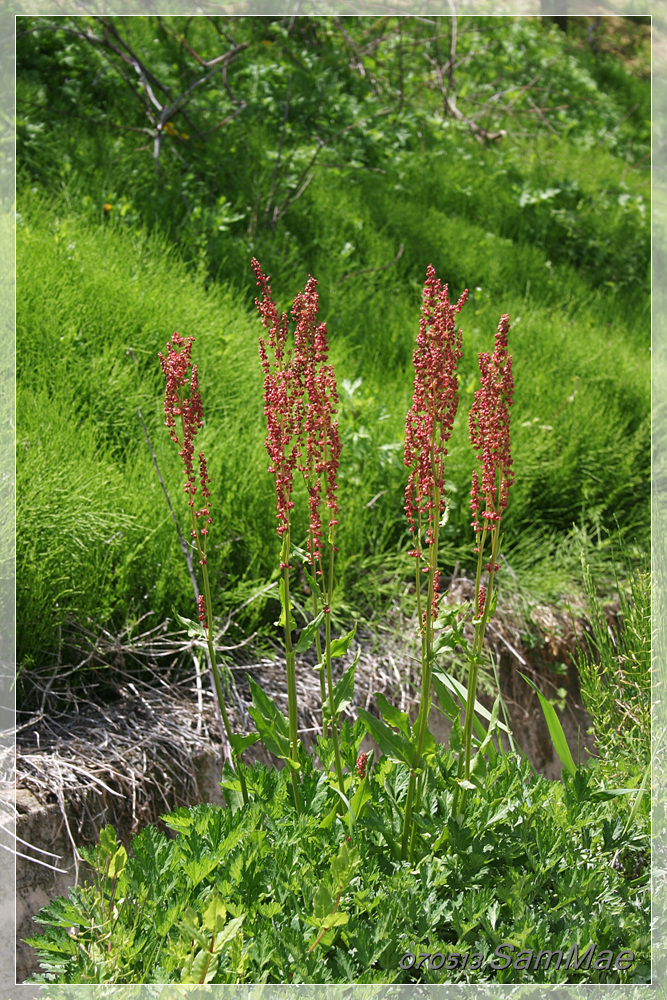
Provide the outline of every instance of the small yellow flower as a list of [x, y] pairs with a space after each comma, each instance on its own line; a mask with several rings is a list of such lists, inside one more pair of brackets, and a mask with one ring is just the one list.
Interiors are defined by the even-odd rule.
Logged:
[[112, 204], [108, 202], [104, 204], [103, 209], [106, 214], [107, 214], [112, 210], [113, 206]]

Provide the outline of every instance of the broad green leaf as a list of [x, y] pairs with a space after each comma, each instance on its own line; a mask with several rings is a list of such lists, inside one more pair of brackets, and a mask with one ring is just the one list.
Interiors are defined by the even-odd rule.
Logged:
[[[333, 690], [334, 710], [336, 715], [343, 711], [352, 703], [354, 694], [354, 685], [355, 671], [359, 660], [360, 652], [358, 652], [352, 664], [344, 673], [335, 685]], [[325, 719], [330, 719], [330, 706], [328, 698], [324, 705], [322, 706]]]
[[261, 739], [268, 750], [276, 756], [286, 760], [294, 769], [298, 769], [300, 765], [290, 759], [289, 721], [280, 710], [273, 699], [268, 696], [256, 682], [248, 676], [253, 704], [249, 709], [249, 713], [255, 722]]
[[624, 827], [622, 836], [625, 836], [628, 830], [632, 824], [637, 814], [641, 801], [642, 796], [646, 789], [646, 785], [651, 775], [651, 763], [649, 762], [644, 774], [640, 787], [637, 791], [631, 812]]
[[460, 716], [461, 708], [454, 701], [446, 685], [441, 681], [439, 677], [434, 674], [432, 678], [434, 688], [442, 710], [445, 715], [452, 720]]
[[377, 692], [376, 697], [376, 701], [382, 717], [389, 725], [399, 729], [400, 732], [410, 740], [412, 733], [408, 714], [403, 712], [391, 705], [383, 694]]
[[211, 933], [218, 933], [225, 925], [227, 914], [227, 910], [221, 897], [216, 893], [212, 897], [210, 902], [203, 915], [203, 926]]
[[332, 810], [323, 818], [319, 825], [319, 829], [326, 829], [331, 826], [335, 819], [338, 812], [339, 806], [337, 803]]
[[302, 629], [297, 643], [295, 647], [295, 653], [301, 653], [306, 652], [314, 642], [317, 634], [324, 618], [324, 613], [322, 610], [311, 622]]
[[487, 733], [477, 751], [478, 755], [487, 752], [492, 745], [492, 738], [495, 731], [498, 726], [498, 721], [500, 698], [501, 697], [497, 696], [492, 707], [491, 716]]
[[[429, 728], [427, 721], [422, 751], [422, 757], [427, 759], [433, 756], [437, 750], [437, 744], [434, 737]], [[420, 711], [412, 729], [412, 738], [416, 745], [418, 738], [419, 729], [421, 721], [421, 713]], [[421, 761], [419, 766], [423, 766]], [[429, 708], [430, 711], [430, 703]]]
[[245, 918], [245, 913], [242, 913], [241, 915], [232, 919], [216, 934], [214, 942], [214, 951], [218, 952], [234, 938], [236, 937]]
[[232, 733], [230, 741], [233, 749], [236, 754], [239, 755], [246, 749], [261, 739], [259, 733], [252, 733], [247, 735], [243, 735]]
[[337, 639], [332, 640], [331, 645], [331, 658], [340, 657], [346, 653], [356, 633], [357, 624], [355, 624], [352, 630], [344, 636]]
[[340, 846], [337, 855], [331, 860], [331, 870], [333, 882], [337, 889], [344, 889], [348, 884], [361, 860], [357, 846], [350, 849], [345, 841]]
[[122, 845], [114, 854], [110, 861], [108, 873], [110, 878], [118, 878], [124, 871], [127, 860], [127, 852]]
[[339, 910], [334, 913], [327, 915], [322, 922], [322, 927], [329, 929], [336, 926], [347, 924], [349, 919], [348, 914]]
[[314, 898], [314, 914], [317, 920], [321, 921], [332, 912], [334, 905], [334, 900], [328, 888], [324, 883], [320, 883]]
[[577, 771], [560, 722], [553, 707], [530, 679], [520, 672], [521, 676], [537, 694], [546, 720], [553, 745], [563, 765], [571, 775], [575, 776]]
[[401, 733], [397, 733], [384, 721], [373, 716], [363, 709], [358, 709], [358, 716], [363, 719], [369, 734], [378, 744], [382, 753], [391, 760], [407, 764], [409, 768], [412, 767], [415, 751], [411, 741]]
[[366, 775], [359, 785], [351, 801], [350, 805], [356, 820], [360, 818], [361, 814], [366, 803], [372, 799], [372, 794], [368, 786], [368, 775]]
[[486, 761], [483, 753], [478, 750], [473, 759], [470, 775], [471, 780], [481, 789], [486, 777]]
[[207, 634], [201, 622], [192, 620], [181, 616], [173, 609], [172, 609], [174, 616], [181, 625], [187, 629], [189, 638], [197, 637], [207, 642]]
[[181, 983], [200, 984], [210, 983], [217, 973], [219, 959], [218, 956], [205, 949], [201, 949], [196, 955], [192, 963], [188, 962], [182, 969], [181, 978]]

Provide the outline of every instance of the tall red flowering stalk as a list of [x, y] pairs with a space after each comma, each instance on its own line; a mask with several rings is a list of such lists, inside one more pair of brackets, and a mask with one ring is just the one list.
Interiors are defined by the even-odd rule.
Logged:
[[[202, 569], [205, 596], [198, 597], [198, 616], [206, 637], [215, 689], [227, 737], [237, 766], [244, 802], [248, 802], [246, 782], [234, 748], [234, 736], [228, 717], [212, 639], [211, 620], [212, 605], [206, 553], [209, 530], [208, 525], [212, 523], [210, 515], [210, 483], [204, 452], [198, 452], [198, 478], [194, 468], [194, 438], [204, 422], [197, 368], [190, 359], [194, 337], [185, 338], [175, 331], [167, 345], [167, 356], [158, 354], [166, 381], [164, 409], [171, 439], [180, 448], [179, 455], [182, 459], [186, 481], [184, 488], [191, 514], [191, 532]], [[201, 507], [195, 510], [197, 493], [201, 491]], [[179, 440], [177, 422], [180, 426], [181, 436]]]
[[[334, 535], [337, 522], [337, 473], [340, 455], [340, 443], [335, 415], [338, 398], [333, 367], [329, 364], [326, 324], [318, 322], [319, 300], [315, 278], [309, 277], [304, 290], [295, 296], [291, 313], [296, 322], [293, 351], [287, 348], [289, 325], [287, 314], [280, 315], [273, 301], [268, 279], [254, 257], [251, 264], [264, 297], [255, 302], [269, 337], [259, 339], [259, 351], [264, 377], [264, 408], [267, 421], [266, 445], [270, 460], [269, 470], [276, 478], [278, 532], [282, 539], [280, 566], [282, 571], [282, 594], [285, 608], [289, 609], [290, 513], [294, 506], [292, 495], [294, 472], [302, 472], [308, 492], [309, 522], [307, 553], [316, 585], [312, 589], [314, 618], [319, 613], [318, 594], [321, 585], [326, 639], [324, 658], [318, 634], [316, 635], [322, 702], [326, 700], [325, 675], [328, 684], [337, 775], [342, 788], [343, 779], [333, 699], [330, 616], [335, 548]], [[296, 761], [297, 731], [296, 678], [288, 610], [285, 619], [291, 754]], [[327, 513], [326, 526], [323, 522], [323, 506]], [[328, 566], [323, 562], [328, 549]]]
[[[438, 540], [440, 523], [446, 507], [444, 468], [447, 449], [459, 401], [456, 368], [461, 355], [461, 330], [456, 331], [456, 318], [467, 299], [466, 289], [454, 306], [450, 303], [448, 289], [437, 277], [434, 267], [429, 264], [423, 291], [420, 328], [414, 353], [414, 389], [412, 405], [407, 415], [404, 463], [410, 471], [406, 491], [405, 509], [415, 542], [411, 555], [416, 558], [416, 592], [421, 633], [422, 659], [420, 708], [414, 767], [418, 767], [425, 741], [431, 697], [433, 626], [438, 614]], [[412, 824], [412, 809], [416, 780], [412, 770], [409, 781], [404, 822], [402, 853], [405, 858]], [[427, 592], [424, 608], [422, 602], [421, 572], [427, 574]]]
[[[298, 293], [293, 302], [292, 315], [296, 323], [294, 338], [294, 363], [295, 381], [300, 397], [300, 412], [302, 440], [305, 444], [305, 451], [298, 466], [303, 475], [308, 493], [309, 523], [307, 546], [308, 560], [313, 571], [314, 584], [312, 588], [313, 616], [317, 618], [321, 591], [325, 624], [325, 654], [323, 658], [318, 631], [315, 639], [320, 670], [323, 735], [327, 733], [324, 706], [328, 692], [337, 775], [342, 788], [343, 777], [338, 744], [337, 719], [334, 710], [331, 664], [331, 637], [330, 620], [335, 552], [335, 527], [338, 523], [337, 478], [341, 448], [336, 416], [339, 399], [333, 367], [328, 361], [328, 345], [326, 323], [318, 323], [319, 299], [316, 280], [309, 276], [304, 292]], [[327, 524], [322, 522], [325, 511]], [[325, 551], [329, 556], [325, 566]]]
[[[250, 262], [263, 295], [262, 300], [255, 298], [257, 308], [269, 337], [259, 337], [259, 354], [264, 376], [264, 411], [267, 421], [267, 435], [265, 442], [270, 461], [269, 471], [275, 475], [277, 506], [278, 533], [282, 540], [280, 559], [282, 618], [284, 622], [286, 653], [290, 758], [296, 765], [298, 758], [298, 732], [295, 658], [291, 634], [293, 625], [291, 610], [289, 581], [290, 531], [290, 513], [294, 506], [292, 498], [293, 476], [301, 451], [301, 415], [303, 393], [294, 369], [292, 353], [287, 348], [289, 325], [287, 314], [279, 314], [272, 297], [268, 279], [254, 257]], [[296, 770], [293, 766], [291, 773], [296, 809], [301, 813], [301, 802]]]
[[[475, 629], [470, 666], [463, 742], [465, 762], [459, 773], [470, 779], [472, 730], [479, 655], [482, 649], [486, 625], [495, 601], [494, 592], [495, 577], [500, 567], [500, 527], [503, 513], [507, 506], [510, 487], [514, 481], [510, 444], [510, 408], [513, 402], [514, 385], [511, 356], [508, 350], [509, 315], [502, 315], [497, 329], [493, 354], [483, 352], [479, 354], [481, 388], [476, 391], [469, 417], [470, 440], [481, 466], [481, 481], [477, 470], [473, 471], [471, 494], [472, 526], [475, 530], [477, 561], [475, 596]], [[489, 561], [484, 564], [484, 551], [489, 538], [491, 551]], [[483, 567], [488, 572], [487, 583], [482, 582]]]

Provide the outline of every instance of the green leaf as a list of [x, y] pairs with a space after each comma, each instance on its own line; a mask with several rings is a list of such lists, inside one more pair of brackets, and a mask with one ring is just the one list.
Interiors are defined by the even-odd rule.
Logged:
[[349, 848], [345, 840], [339, 847], [338, 854], [331, 860], [331, 870], [333, 882], [337, 889], [341, 891], [347, 887], [356, 869], [361, 862], [358, 847]]
[[372, 799], [372, 794], [368, 786], [368, 775], [366, 775], [357, 789], [350, 803], [352, 811], [356, 820], [360, 818], [361, 814], [366, 803]]
[[303, 653], [307, 651], [313, 643], [319, 630], [324, 618], [324, 613], [322, 610], [311, 622], [302, 629], [297, 643], [295, 649], [295, 653]]
[[218, 952], [237, 936], [245, 917], [245, 913], [243, 913], [228, 922], [221, 930], [217, 932], [214, 941], [214, 951]]
[[463, 737], [462, 728], [459, 715], [454, 717], [452, 727], [450, 733], [449, 745], [450, 749], [453, 753], [457, 753], [461, 751]]
[[[285, 582], [284, 576], [281, 576], [279, 584], [279, 596], [281, 608], [281, 613], [278, 621], [273, 623], [277, 626], [285, 628], [288, 618], [288, 611], [285, 598], [286, 597]], [[296, 621], [294, 619], [292, 613], [291, 600], [290, 602], [289, 613], [290, 631], [294, 631], [297, 627]]]
[[454, 701], [446, 685], [441, 681], [439, 677], [434, 674], [432, 678], [434, 688], [442, 710], [447, 717], [453, 720], [460, 716], [461, 708]]
[[[427, 721], [422, 751], [422, 758], [428, 759], [434, 756], [437, 750], [437, 744], [434, 737], [429, 728]], [[420, 711], [412, 729], [412, 738], [416, 745], [418, 736], [421, 719], [421, 713]], [[421, 760], [418, 766], [424, 766]]]
[[[467, 701], [467, 690], [466, 686], [443, 670], [439, 669], [433, 671], [434, 678], [436, 676], [451, 690], [460, 698], [464, 707]], [[491, 713], [479, 702], [475, 699], [474, 706], [474, 713], [489, 721], [491, 720]], [[486, 731], [476, 718], [474, 718], [474, 727], [477, 734], [482, 741], [486, 735]], [[497, 727], [505, 732], [509, 733], [508, 727], [503, 722], [497, 721]]]
[[240, 755], [243, 751], [261, 739], [259, 733], [252, 733], [247, 735], [243, 735], [232, 733], [230, 741], [233, 749], [236, 755]]
[[575, 776], [577, 771], [560, 722], [553, 707], [530, 679], [520, 672], [521, 676], [538, 695], [547, 724], [553, 745], [563, 765], [571, 775]]
[[[333, 690], [334, 712], [336, 716], [347, 708], [352, 703], [354, 694], [354, 684], [355, 672], [360, 656], [360, 652], [358, 652], [352, 664], [344, 673], [335, 685]], [[331, 718], [329, 700], [327, 699], [322, 708], [325, 719], [328, 720]]]
[[249, 709], [249, 713], [255, 722], [261, 739], [268, 750], [276, 756], [287, 761], [293, 768], [298, 769], [300, 765], [290, 759], [289, 720], [280, 710], [273, 699], [265, 693], [261, 687], [247, 674], [253, 703]]
[[227, 911], [224, 903], [219, 894], [215, 893], [212, 897], [210, 902], [203, 914], [203, 926], [211, 933], [218, 933], [225, 926], [227, 915]]
[[337, 639], [332, 640], [330, 650], [331, 648], [331, 658], [340, 657], [346, 653], [355, 635], [357, 626], [356, 623], [352, 630], [344, 636]]
[[99, 838], [100, 846], [104, 855], [109, 854], [113, 856], [118, 848], [117, 838], [115, 829], [111, 825], [107, 825], [100, 832]]
[[382, 753], [391, 760], [407, 764], [408, 767], [412, 767], [415, 752], [412, 743], [401, 733], [397, 733], [384, 721], [373, 716], [368, 712], [360, 708], [358, 714], [365, 724], [369, 734], [378, 744]]
[[205, 949], [201, 949], [196, 955], [192, 964], [188, 961], [181, 971], [181, 982], [190, 984], [209, 983], [215, 976], [217, 972], [219, 959], [218, 956]]
[[625, 836], [628, 830], [632, 824], [638, 811], [643, 793], [645, 792], [647, 782], [650, 778], [651, 774], [651, 763], [649, 762], [646, 769], [640, 786], [637, 792], [630, 815], [629, 816], [624, 827], [622, 836]]
[[383, 718], [389, 725], [399, 729], [399, 731], [410, 740], [412, 733], [408, 714], [403, 712], [391, 705], [383, 694], [377, 692], [376, 697], [376, 702]]
[[197, 637], [207, 642], [208, 638], [207, 634], [201, 622], [182, 617], [173, 608], [172, 611], [175, 617], [180, 624], [187, 629], [189, 638]]
[[328, 915], [332, 912], [334, 904], [333, 898], [329, 890], [325, 884], [321, 882], [314, 898], [314, 913], [315, 917], [318, 921], [322, 921]]
[[114, 854], [111, 859], [108, 872], [109, 878], [118, 878], [124, 871], [127, 860], [127, 852], [122, 845]]

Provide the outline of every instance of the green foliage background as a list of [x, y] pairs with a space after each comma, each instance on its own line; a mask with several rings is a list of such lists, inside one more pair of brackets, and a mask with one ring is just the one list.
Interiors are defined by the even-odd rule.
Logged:
[[[472, 465], [466, 416], [477, 381], [477, 351], [490, 349], [500, 313], [510, 312], [517, 392], [512, 415], [516, 481], [506, 519], [506, 555], [519, 587], [534, 595], [554, 595], [578, 585], [582, 541], [592, 562], [610, 575], [610, 539], [620, 534], [631, 557], [647, 552], [649, 533], [649, 52], [646, 19], [605, 19], [589, 45], [586, 19], [571, 19], [567, 34], [538, 18], [459, 18], [453, 89], [447, 77], [451, 22], [389, 18], [175, 18], [18, 18], [18, 558], [18, 656], [24, 670], [48, 667], [82, 627], [145, 627], [192, 606], [191, 584], [137, 414], [139, 406], [172, 502], [184, 523], [180, 462], [162, 424], [162, 377], [157, 358], [173, 330], [195, 337], [206, 421], [200, 438], [213, 480], [212, 570], [218, 615], [239, 605], [273, 577], [278, 563], [272, 480], [267, 471], [251, 255], [259, 258], [284, 309], [311, 272], [317, 279], [340, 389], [341, 464], [338, 611], [368, 617], [412, 571], [403, 501], [402, 440], [412, 388], [411, 358], [426, 267], [431, 262], [456, 298], [468, 286], [470, 299], [462, 313], [461, 407], [454, 430], [447, 473], [453, 502], [443, 541], [443, 564], [472, 560], [467, 496]], [[158, 168], [154, 156], [157, 112], [149, 91], [165, 109], [198, 78], [208, 77], [163, 123]], [[236, 619], [239, 632], [274, 619], [273, 608], [255, 600]], [[112, 51], [120, 39], [145, 70], [143, 77]], [[305, 535], [306, 501], [298, 497], [294, 538]], [[202, 64], [232, 50], [224, 76]], [[473, 125], [504, 137], [479, 141]], [[461, 122], [447, 108], [454, 95]]]

